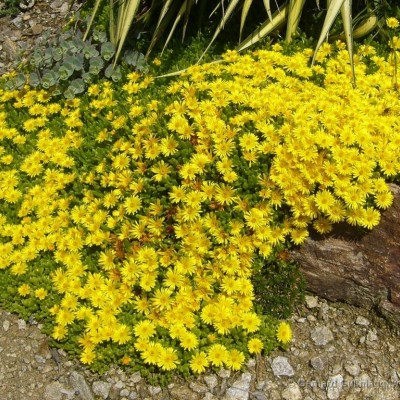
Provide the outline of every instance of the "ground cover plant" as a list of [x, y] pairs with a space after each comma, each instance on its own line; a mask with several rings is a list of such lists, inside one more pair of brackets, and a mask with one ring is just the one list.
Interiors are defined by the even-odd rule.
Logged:
[[380, 211], [390, 206], [393, 198], [386, 181], [400, 173], [399, 93], [395, 82], [399, 44], [397, 19], [390, 19], [392, 55], [387, 59], [376, 54], [373, 46], [362, 46], [354, 59], [358, 86], [352, 84], [352, 70], [344, 43], [323, 44], [314, 67], [309, 67], [312, 48], [288, 54], [279, 44], [244, 55], [228, 50], [221, 62], [193, 66], [175, 79], [159, 79], [134, 71], [122, 76], [120, 82], [101, 80], [77, 98], [51, 97], [48, 91], [27, 86], [17, 90], [0, 89], [0, 280], [2, 288], [0, 302], [28, 317], [33, 312], [45, 321], [45, 328], [62, 347], [79, 356], [81, 361], [100, 371], [112, 362], [149, 372], [176, 371], [184, 374], [204, 372], [208, 367], [240, 370], [248, 356], [289, 344], [292, 334], [289, 324], [257, 309], [252, 277], [256, 270], [286, 244], [302, 245], [312, 228], [321, 233], [328, 233], [334, 223], [344, 222], [370, 229], [379, 223]]

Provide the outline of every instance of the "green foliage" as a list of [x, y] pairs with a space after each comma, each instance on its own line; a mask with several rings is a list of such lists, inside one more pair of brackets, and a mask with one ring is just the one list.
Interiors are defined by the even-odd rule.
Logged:
[[0, 9], [0, 17], [6, 16], [9, 15], [17, 15], [20, 10], [18, 6], [20, 2], [20, 0], [4, 0], [3, 3], [4, 4], [2, 9]]
[[305, 290], [305, 281], [297, 264], [289, 260], [289, 254], [287, 249], [283, 247], [281, 250], [275, 250], [273, 256], [265, 262], [259, 264], [258, 268], [256, 267], [252, 279], [255, 291], [256, 299], [256, 305], [261, 308], [262, 314], [268, 314], [277, 318], [285, 319], [291, 316], [295, 308], [303, 303]]
[[[21, 72], [7, 82], [6, 88], [10, 90], [23, 88], [26, 83], [35, 88], [42, 88], [51, 91], [53, 95], [63, 94], [68, 99], [72, 99], [77, 95], [84, 92], [88, 86], [102, 77], [111, 78], [115, 83], [121, 79], [121, 66], [113, 67], [110, 61], [114, 55], [115, 51], [114, 45], [108, 41], [106, 33], [101, 31], [94, 31], [91, 38], [83, 41], [83, 36], [79, 29], [72, 28], [61, 34], [50, 44], [46, 42], [38, 45], [29, 60], [26, 73]], [[143, 54], [132, 50], [124, 55], [122, 64], [143, 72], [147, 68]]]

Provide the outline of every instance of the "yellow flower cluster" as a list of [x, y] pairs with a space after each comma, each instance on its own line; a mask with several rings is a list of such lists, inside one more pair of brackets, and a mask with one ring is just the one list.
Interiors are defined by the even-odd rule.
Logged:
[[[289, 240], [299, 245], [307, 238], [310, 225], [323, 234], [335, 223], [343, 221], [371, 229], [379, 223], [379, 210], [389, 207], [393, 197], [384, 179], [400, 172], [400, 99], [391, 82], [392, 65], [375, 55], [376, 71], [367, 75], [362, 53], [355, 58], [358, 87], [353, 89], [347, 53], [339, 46], [335, 54], [326, 46], [324, 64], [308, 68], [310, 49], [288, 56], [278, 50], [260, 50], [248, 56], [227, 52], [224, 63], [195, 66], [154, 100], [152, 79], [131, 73], [121, 91], [107, 81], [91, 87], [83, 98], [56, 103], [42, 90], [0, 91], [0, 161], [3, 165], [0, 174], [0, 237], [0, 267], [17, 277], [27, 274], [35, 261], [45, 254], [54, 258], [53, 290], [62, 300], [50, 309], [55, 321], [53, 338], [66, 339], [72, 326], [80, 332], [81, 361], [91, 364], [107, 342], [125, 347], [124, 364], [139, 357], [146, 364], [170, 371], [185, 362], [198, 374], [210, 366], [240, 369], [248, 353], [259, 353], [264, 345], [260, 333], [264, 319], [254, 311], [254, 292], [251, 280], [254, 257], [269, 257], [274, 246]], [[275, 336], [283, 344], [291, 340], [290, 326], [281, 324]], [[43, 300], [48, 294], [44, 288], [33, 288], [36, 297]], [[32, 291], [26, 282], [18, 290], [23, 297]], [[12, 110], [18, 110], [25, 120], [15, 121]], [[228, 338], [235, 333], [235, 344]]]

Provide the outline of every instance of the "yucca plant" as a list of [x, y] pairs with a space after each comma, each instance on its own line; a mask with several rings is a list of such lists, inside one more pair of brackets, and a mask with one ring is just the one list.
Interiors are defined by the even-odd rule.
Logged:
[[[193, 14], [198, 14], [200, 10], [204, 10], [207, 2], [207, 7], [213, 6], [211, 15], [219, 12], [221, 19], [211, 40], [205, 52], [206, 52], [227, 24], [231, 21], [233, 16], [241, 11], [239, 33], [239, 43], [237, 50], [241, 51], [256, 43], [264, 37], [281, 28], [286, 24], [286, 40], [291, 41], [298, 27], [306, 0], [292, 0], [279, 4], [270, 0], [262, 0], [265, 10], [265, 21], [258, 29], [243, 40], [241, 40], [246, 22], [254, 4], [254, 0], [214, 0], [214, 4], [209, 0], [139, 0], [110, 0], [110, 37], [116, 48], [115, 63], [117, 62], [131, 27], [137, 25], [142, 24], [152, 31], [152, 38], [148, 47], [146, 57], [150, 54], [157, 42], [164, 38], [164, 50], [178, 26], [182, 26], [182, 39], [184, 38], [188, 25], [192, 20]], [[353, 51], [353, 37], [360, 37], [369, 33], [379, 25], [383, 26], [382, 20], [376, 11], [386, 7], [388, 0], [357, 0], [363, 2], [363, 12], [357, 16], [358, 25], [354, 26], [352, 16], [353, 0], [327, 0], [326, 7], [326, 16], [317, 42], [315, 54], [327, 36], [340, 12], [343, 23], [344, 34], [340, 37], [346, 40], [351, 58]], [[105, 0], [96, 0], [85, 36], [88, 35], [100, 5]], [[315, 0], [318, 8], [321, 6], [319, 0]]]

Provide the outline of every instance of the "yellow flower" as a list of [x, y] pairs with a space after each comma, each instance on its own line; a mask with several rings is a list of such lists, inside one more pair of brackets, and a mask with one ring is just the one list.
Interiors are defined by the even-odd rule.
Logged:
[[203, 373], [206, 369], [209, 363], [207, 358], [207, 354], [204, 352], [200, 352], [193, 355], [189, 364], [192, 371], [199, 374], [199, 373]]
[[46, 297], [48, 293], [47, 292], [44, 288], [40, 288], [36, 290], [35, 289], [34, 295], [35, 293], [35, 298], [36, 296], [39, 300], [43, 300]]
[[386, 23], [388, 27], [394, 29], [398, 27], [399, 27], [399, 22], [396, 18], [392, 17], [386, 19]]
[[230, 369], [235, 370], [240, 370], [242, 366], [245, 359], [245, 357], [243, 353], [235, 349], [234, 349], [229, 352], [227, 359], [226, 364]]
[[248, 345], [247, 344], [248, 349], [251, 354], [260, 354], [264, 346], [262, 341], [261, 340], [257, 338], [252, 338], [254, 339], [249, 340]]
[[228, 350], [223, 345], [217, 344], [213, 344], [208, 351], [208, 355], [207, 357], [211, 364], [217, 367], [221, 367], [227, 361], [229, 354]]
[[284, 344], [285, 344], [289, 343], [292, 339], [292, 330], [290, 326], [287, 322], [281, 322], [278, 327], [277, 329], [276, 336], [278, 341]]
[[152, 321], [147, 320], [143, 320], [145, 321], [142, 321], [137, 324], [136, 325], [134, 329], [134, 334], [140, 338], [142, 339], [146, 339], [154, 335], [156, 330], [155, 326]]
[[172, 370], [176, 368], [177, 364], [179, 364], [179, 362], [177, 354], [175, 349], [168, 347], [170, 348], [162, 348], [159, 354], [158, 358], [157, 365], [164, 370]]
[[25, 296], [29, 295], [30, 291], [30, 288], [28, 284], [24, 284], [22, 285], [18, 288], [18, 292], [21, 296], [25, 297]]

